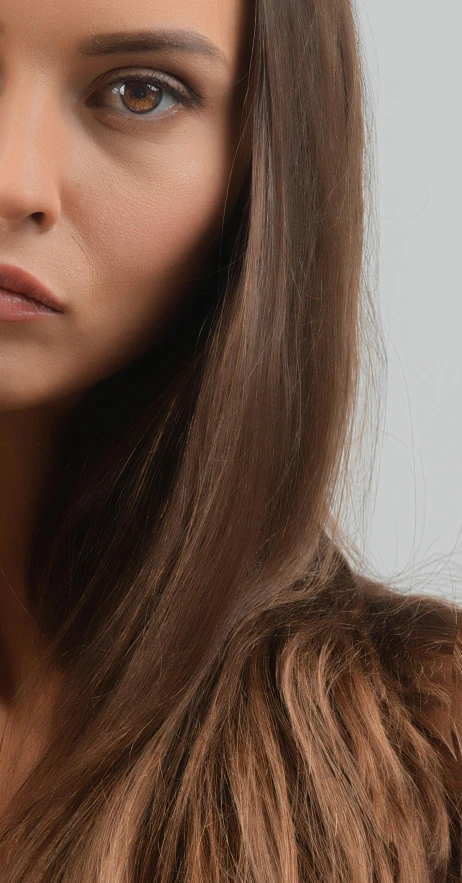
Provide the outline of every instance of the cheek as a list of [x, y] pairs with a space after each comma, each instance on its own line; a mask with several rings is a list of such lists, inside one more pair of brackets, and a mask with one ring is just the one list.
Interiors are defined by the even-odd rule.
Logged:
[[92, 189], [87, 206], [87, 241], [93, 281], [92, 290], [78, 304], [75, 317], [78, 331], [81, 370], [85, 371], [85, 361], [102, 375], [107, 375], [135, 357], [153, 338], [161, 323], [187, 294], [188, 288], [201, 272], [203, 259], [222, 224], [230, 170], [228, 147], [216, 137], [209, 139], [205, 151], [203, 142], [189, 140], [167, 150], [155, 144], [143, 144], [131, 166], [120, 171], [116, 187], [113, 179], [101, 177], [99, 186]]
[[191, 283], [204, 272], [203, 260], [222, 225], [234, 150], [232, 126], [220, 125], [185, 127], [185, 136], [176, 133], [149, 139], [117, 134], [117, 153], [99, 148], [82, 163], [83, 153], [72, 166], [73, 180], [68, 179], [60, 228], [56, 230], [55, 253], [67, 256], [62, 284], [69, 310], [61, 317], [19, 329], [6, 341], [0, 354], [0, 408], [17, 408], [79, 394], [134, 360], [145, 351], [191, 288]]
[[156, 282], [178, 280], [179, 272], [193, 262], [221, 226], [234, 162], [237, 140], [236, 98], [231, 98], [205, 122], [199, 117], [192, 120], [179, 114], [171, 129], [144, 136], [117, 135], [120, 153], [115, 157], [100, 152], [98, 175], [90, 177], [92, 186], [88, 188], [85, 215], [79, 219], [88, 226], [86, 238], [89, 252], [95, 259], [95, 267], [107, 276], [114, 272], [130, 283], [146, 282], [146, 276]]
[[[116, 195], [113, 188], [101, 194], [95, 207], [94, 220], [97, 220], [99, 207], [105, 203], [108, 210], [104, 225], [96, 223], [93, 230], [94, 241], [99, 243], [95, 257], [106, 277], [115, 274], [130, 284], [138, 284], [149, 280], [155, 284], [172, 281], [180, 281], [180, 275], [203, 249], [221, 222], [226, 191], [225, 175], [216, 158], [211, 157], [209, 163], [200, 157], [187, 156], [156, 168], [158, 173], [150, 180], [142, 179], [137, 186], [124, 187], [121, 195]], [[108, 213], [112, 220], [107, 220]]]

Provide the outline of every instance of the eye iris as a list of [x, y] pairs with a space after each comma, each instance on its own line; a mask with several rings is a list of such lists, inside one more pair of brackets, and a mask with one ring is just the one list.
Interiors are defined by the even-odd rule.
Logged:
[[159, 96], [162, 90], [157, 88], [152, 84], [146, 84], [137, 80], [129, 80], [128, 85], [124, 85], [121, 90], [122, 100], [127, 108], [138, 113], [145, 113], [157, 108], [159, 101]]

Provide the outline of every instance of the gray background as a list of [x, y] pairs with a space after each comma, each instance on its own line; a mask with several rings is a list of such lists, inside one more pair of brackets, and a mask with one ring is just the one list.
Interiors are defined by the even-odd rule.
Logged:
[[365, 528], [365, 552], [379, 574], [390, 578], [405, 570], [405, 585], [412, 590], [443, 595], [462, 603], [462, 494], [462, 425], [461, 402], [462, 358], [462, 288], [460, 280], [462, 179], [461, 67], [462, 2], [450, 0], [437, 4], [428, 0], [357, 0], [357, 10], [369, 74], [377, 140], [380, 242], [378, 293], [388, 361], [386, 399], [377, 455], [375, 500]]

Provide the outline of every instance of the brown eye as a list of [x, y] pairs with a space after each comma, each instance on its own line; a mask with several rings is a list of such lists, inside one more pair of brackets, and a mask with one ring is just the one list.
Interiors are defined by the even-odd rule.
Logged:
[[193, 93], [178, 81], [174, 81], [166, 75], [159, 72], [155, 74], [144, 74], [132, 73], [121, 76], [100, 87], [90, 98], [88, 102], [91, 106], [106, 110], [111, 115], [115, 114], [121, 117], [134, 117], [147, 119], [155, 119], [161, 116], [163, 111], [172, 111], [176, 106], [178, 111], [183, 107], [199, 103]]
[[[162, 90], [152, 83], [147, 83], [139, 79], [132, 78], [124, 83], [120, 89], [120, 93], [124, 105], [127, 109], [136, 113], [146, 113], [156, 109], [161, 102]], [[116, 95], [118, 91], [117, 87], [112, 90]]]

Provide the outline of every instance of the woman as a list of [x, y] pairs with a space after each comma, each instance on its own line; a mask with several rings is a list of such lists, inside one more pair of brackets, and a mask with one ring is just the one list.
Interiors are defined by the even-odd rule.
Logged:
[[355, 434], [361, 359], [379, 339], [364, 274], [367, 192], [374, 175], [367, 165], [367, 106], [358, 35], [350, 0], [227, 0], [88, 4], [86, 0], [3, 0], [0, 17], [0, 231], [0, 487], [2, 780], [0, 848], [4, 883], [223, 883], [230, 880], [251, 883], [426, 883], [461, 879], [461, 610], [436, 598], [403, 595], [371, 579], [339, 525]]

